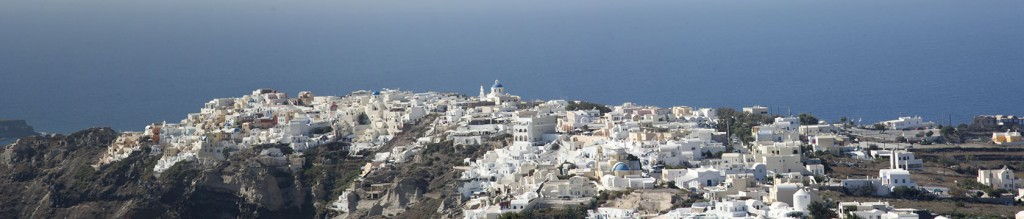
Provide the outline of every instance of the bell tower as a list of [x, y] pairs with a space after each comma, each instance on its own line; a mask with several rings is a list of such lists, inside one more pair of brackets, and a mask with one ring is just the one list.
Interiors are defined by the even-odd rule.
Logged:
[[484, 88], [484, 87], [482, 84], [479, 89], [479, 93], [478, 95], [479, 99], [484, 99], [486, 98], [486, 94]]

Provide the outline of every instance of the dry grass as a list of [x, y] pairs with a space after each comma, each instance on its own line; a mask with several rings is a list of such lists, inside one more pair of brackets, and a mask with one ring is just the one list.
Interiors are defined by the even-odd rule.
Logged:
[[[912, 178], [921, 186], [938, 186], [950, 188], [950, 195], [957, 197], [965, 197], [966, 190], [959, 188], [956, 183], [964, 181], [972, 181], [976, 179], [977, 169], [987, 169], [998, 168], [1006, 165], [1013, 169], [1017, 169], [1017, 176], [1024, 178], [1024, 150], [991, 150], [971, 148], [963, 149], [925, 150], [916, 150], [915, 155], [925, 161], [924, 166], [921, 170], [912, 170]], [[822, 195], [838, 201], [885, 201], [898, 208], [911, 208], [927, 210], [937, 214], [972, 218], [981, 217], [1010, 218], [1018, 212], [1024, 210], [1024, 206], [1010, 206], [993, 204], [958, 202], [947, 200], [923, 201], [876, 197], [850, 197], [837, 192], [827, 191]], [[884, 160], [861, 160], [849, 158], [829, 157], [825, 159], [833, 166], [829, 176], [838, 179], [852, 178], [877, 177], [879, 169], [888, 168], [888, 162]]]
[[[928, 186], [940, 186], [950, 188], [950, 195], [961, 197], [966, 191], [957, 187], [957, 182], [976, 180], [977, 169], [986, 169], [1001, 168], [1003, 164], [1008, 166], [1012, 169], [1024, 170], [1024, 158], [1024, 150], [1000, 151], [987, 151], [975, 149], [948, 149], [944, 150], [915, 150], [915, 156], [925, 161], [924, 166], [921, 170], [912, 170], [912, 177], [919, 185]], [[887, 160], [862, 160], [850, 158], [829, 157], [825, 158], [831, 165], [832, 170], [828, 176], [837, 179], [873, 177], [878, 177], [878, 169], [889, 168]], [[1024, 178], [1024, 171], [1017, 171], [1018, 177]]]

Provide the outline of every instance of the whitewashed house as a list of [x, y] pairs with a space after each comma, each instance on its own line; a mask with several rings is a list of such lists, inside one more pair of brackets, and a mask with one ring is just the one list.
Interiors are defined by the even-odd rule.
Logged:
[[997, 189], [1013, 190], [1021, 187], [1021, 181], [1014, 173], [1011, 169], [1004, 165], [1004, 167], [1000, 169], [990, 170], [978, 170], [977, 182], [991, 187]]

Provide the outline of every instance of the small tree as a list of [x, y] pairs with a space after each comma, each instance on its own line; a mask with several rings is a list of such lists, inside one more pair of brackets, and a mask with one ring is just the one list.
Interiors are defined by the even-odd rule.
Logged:
[[799, 120], [801, 125], [814, 125], [819, 123], [819, 119], [814, 116], [810, 114], [804, 113], [798, 115]]
[[898, 198], [916, 200], [931, 200], [935, 198], [933, 194], [932, 194], [927, 191], [921, 189], [903, 186], [898, 186], [893, 189], [891, 196]]
[[873, 127], [875, 130], [882, 130], [882, 131], [886, 130], [886, 129], [885, 125], [878, 123], [879, 124], [874, 124]]
[[940, 129], [940, 135], [941, 133], [943, 139], [948, 143], [959, 143], [960, 141], [960, 136], [957, 129], [953, 127], [949, 126], [945, 126]]
[[566, 107], [566, 111], [585, 110], [598, 110], [602, 114], [606, 113], [611, 112], [610, 108], [604, 105], [590, 102], [582, 101], [570, 101]]
[[793, 212], [788, 213], [784, 216], [788, 217], [793, 218], [805, 218], [806, 216], [803, 212], [795, 211]]
[[862, 184], [862, 185], [855, 187], [851, 192], [850, 190], [851, 195], [858, 196], [867, 196], [874, 195], [875, 193], [875, 188], [870, 184]]
[[364, 113], [360, 113], [357, 118], [358, 121], [357, 121], [359, 125], [367, 125], [371, 122], [368, 116]]
[[833, 206], [832, 202], [823, 202], [815, 201], [808, 206], [808, 210], [812, 219], [828, 219], [837, 217], [836, 212], [832, 210]]

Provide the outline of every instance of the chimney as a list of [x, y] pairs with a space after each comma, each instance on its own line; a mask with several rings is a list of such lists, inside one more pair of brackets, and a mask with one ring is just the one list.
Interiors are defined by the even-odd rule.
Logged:
[[895, 157], [896, 163], [896, 169], [904, 169], [899, 165], [901, 165], [900, 162], [900, 156], [898, 154], [898, 149], [896, 152], [895, 150], [893, 156]]
[[894, 148], [892, 154], [893, 157], [895, 161], [895, 169], [902, 169], [900, 166], [900, 158], [898, 155], [898, 145], [899, 147], [898, 143]]
[[895, 152], [895, 147], [891, 148], [890, 149], [890, 157], [889, 161], [890, 165], [890, 169], [898, 169], [898, 165], [896, 161]]

